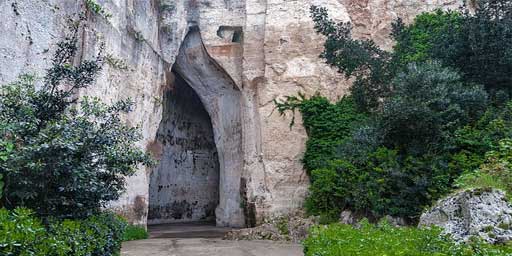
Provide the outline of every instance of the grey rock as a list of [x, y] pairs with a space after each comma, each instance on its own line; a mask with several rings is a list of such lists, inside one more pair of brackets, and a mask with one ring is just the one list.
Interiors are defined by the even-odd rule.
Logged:
[[307, 238], [308, 232], [311, 227], [318, 224], [318, 219], [315, 217], [306, 217], [300, 212], [286, 216], [282, 216], [270, 219], [260, 226], [238, 230], [233, 230], [227, 233], [224, 239], [229, 240], [263, 240], [284, 241], [299, 242]]
[[450, 234], [457, 241], [461, 242], [466, 241], [472, 237], [479, 237], [490, 243], [503, 243], [512, 240], [512, 230], [510, 225], [512, 218], [512, 207], [507, 200], [503, 191], [492, 189], [474, 189], [460, 192], [453, 194], [437, 202], [432, 208], [421, 215], [420, 219], [419, 226], [438, 226], [443, 228], [445, 234]]
[[345, 210], [341, 212], [339, 222], [343, 224], [353, 225], [357, 224], [360, 220], [360, 218], [353, 213], [353, 212], [349, 210]]

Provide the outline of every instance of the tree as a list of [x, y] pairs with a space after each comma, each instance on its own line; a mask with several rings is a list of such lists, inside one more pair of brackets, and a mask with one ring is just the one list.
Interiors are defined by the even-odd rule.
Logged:
[[444, 11], [439, 10], [434, 13], [426, 13], [417, 17], [412, 25], [404, 25], [399, 21], [395, 23], [393, 36], [398, 41], [393, 53], [404, 62], [432, 60], [438, 60], [443, 64], [461, 73], [464, 80], [468, 82], [484, 85], [495, 103], [502, 104], [512, 97], [512, 29], [512, 0], [477, 0], [475, 13], [471, 12], [467, 7], [460, 12]]
[[52, 60], [52, 66], [48, 69], [41, 89], [37, 91], [33, 76], [24, 75], [16, 82], [3, 86], [0, 91], [0, 153], [6, 152], [9, 148], [9, 154], [2, 154], [3, 160], [0, 164], [0, 171], [5, 183], [3, 205], [10, 209], [20, 206], [32, 208], [42, 217], [55, 216], [63, 218], [82, 218], [95, 213], [109, 201], [118, 199], [125, 186], [125, 177], [132, 175], [139, 164], [151, 164], [151, 157], [133, 144], [140, 138], [137, 128], [127, 126], [122, 120], [122, 114], [130, 111], [133, 104], [129, 99], [109, 105], [102, 103], [96, 98], [87, 98], [77, 99], [73, 96], [76, 90], [89, 87], [100, 70], [103, 60], [100, 53], [95, 59], [83, 61], [73, 66], [73, 60], [76, 54], [80, 22], [72, 22], [70, 35], [57, 45], [57, 49]]
[[380, 105], [380, 99], [387, 96], [392, 90], [389, 86], [389, 82], [394, 76], [397, 68], [390, 53], [381, 49], [371, 40], [357, 40], [352, 38], [351, 33], [352, 28], [351, 24], [342, 22], [337, 24], [328, 18], [327, 9], [323, 7], [311, 6], [311, 15], [315, 24], [316, 31], [327, 37], [324, 46], [324, 50], [321, 55], [326, 61], [330, 65], [337, 68], [340, 73], [344, 74], [347, 78], [354, 77], [355, 81], [351, 88], [351, 92], [356, 103], [362, 111], [371, 111], [377, 109]]

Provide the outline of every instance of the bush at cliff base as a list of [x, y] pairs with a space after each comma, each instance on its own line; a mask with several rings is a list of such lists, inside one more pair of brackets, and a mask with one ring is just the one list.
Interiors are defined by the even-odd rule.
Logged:
[[8, 256], [13, 255], [50, 256], [67, 256], [71, 255], [76, 256], [103, 256], [120, 255], [120, 249], [124, 231], [127, 223], [119, 217], [111, 213], [101, 213], [82, 220], [48, 220], [43, 224], [42, 220], [34, 216], [33, 211], [23, 208], [18, 208], [11, 211], [4, 209], [0, 209], [0, 255]]
[[512, 247], [508, 246], [494, 246], [476, 241], [469, 244], [456, 244], [450, 237], [441, 235], [442, 230], [437, 228], [430, 228], [420, 229], [412, 227], [394, 227], [386, 223], [380, 223], [376, 226], [364, 220], [356, 228], [349, 225], [339, 224], [334, 224], [327, 226], [319, 226], [315, 227], [310, 231], [310, 235], [304, 242], [304, 252], [306, 256], [376, 256], [380, 255], [395, 256], [401, 255], [414, 256], [429, 256], [433, 255], [440, 256], [495, 256], [512, 255]]

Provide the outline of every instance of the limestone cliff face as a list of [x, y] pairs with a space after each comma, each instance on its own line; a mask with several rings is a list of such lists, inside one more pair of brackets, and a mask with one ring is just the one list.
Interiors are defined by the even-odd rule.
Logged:
[[[409, 21], [418, 13], [439, 8], [458, 8], [462, 0], [228, 0], [97, 0], [104, 10], [113, 15], [108, 20], [89, 11], [87, 25], [82, 34], [81, 59], [87, 59], [97, 54], [100, 44], [105, 42], [105, 52], [110, 59], [94, 85], [78, 94], [97, 96], [108, 102], [131, 97], [136, 103], [136, 108], [125, 118], [128, 123], [142, 126], [143, 140], [138, 144], [160, 159], [165, 158], [166, 146], [157, 138], [159, 127], [168, 116], [163, 115], [165, 93], [173, 90], [177, 76], [184, 80], [195, 92], [209, 116], [218, 158], [218, 192], [218, 205], [215, 212], [218, 225], [233, 226], [254, 225], [267, 216], [285, 213], [301, 206], [307, 190], [308, 178], [302, 167], [301, 160], [307, 136], [299, 121], [290, 131], [290, 119], [273, 113], [272, 99], [304, 92], [309, 95], [318, 92], [334, 100], [345, 94], [350, 83], [325, 64], [318, 56], [322, 49], [322, 38], [315, 33], [308, 12], [310, 4], [322, 5], [329, 8], [333, 18], [342, 21], [351, 21], [355, 26], [354, 34], [359, 37], [372, 38], [387, 49], [393, 44], [389, 38], [390, 22], [399, 16]], [[33, 72], [42, 75], [48, 66], [54, 45], [65, 33], [67, 16], [86, 10], [82, 1], [56, 0], [0, 0], [0, 85], [12, 81], [21, 73]], [[151, 174], [166, 167], [162, 164], [154, 169], [140, 168], [136, 175], [128, 179], [126, 195], [110, 206], [128, 216], [131, 221], [142, 224], [147, 222]], [[183, 188], [184, 194], [194, 193], [193, 187]], [[169, 183], [177, 183], [175, 177], [169, 177]]]

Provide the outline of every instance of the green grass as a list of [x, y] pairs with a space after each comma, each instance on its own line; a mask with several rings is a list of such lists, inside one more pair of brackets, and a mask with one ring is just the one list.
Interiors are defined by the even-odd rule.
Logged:
[[147, 239], [149, 235], [145, 228], [140, 226], [134, 225], [128, 225], [124, 233], [123, 237], [123, 241], [129, 241], [136, 240]]
[[397, 228], [385, 223], [381, 223], [377, 225], [370, 224], [366, 221], [362, 221], [360, 229], [348, 225], [336, 224], [315, 227], [310, 231], [310, 235], [304, 242], [304, 252], [306, 256], [379, 256], [383, 255], [390, 256], [468, 256], [472, 255], [479, 256], [485, 256], [512, 255], [512, 247], [508, 246], [493, 246], [477, 242], [466, 244], [457, 245], [453, 240], [448, 237], [441, 235], [441, 230], [437, 228], [425, 229], [420, 229], [413, 227], [407, 227]]

